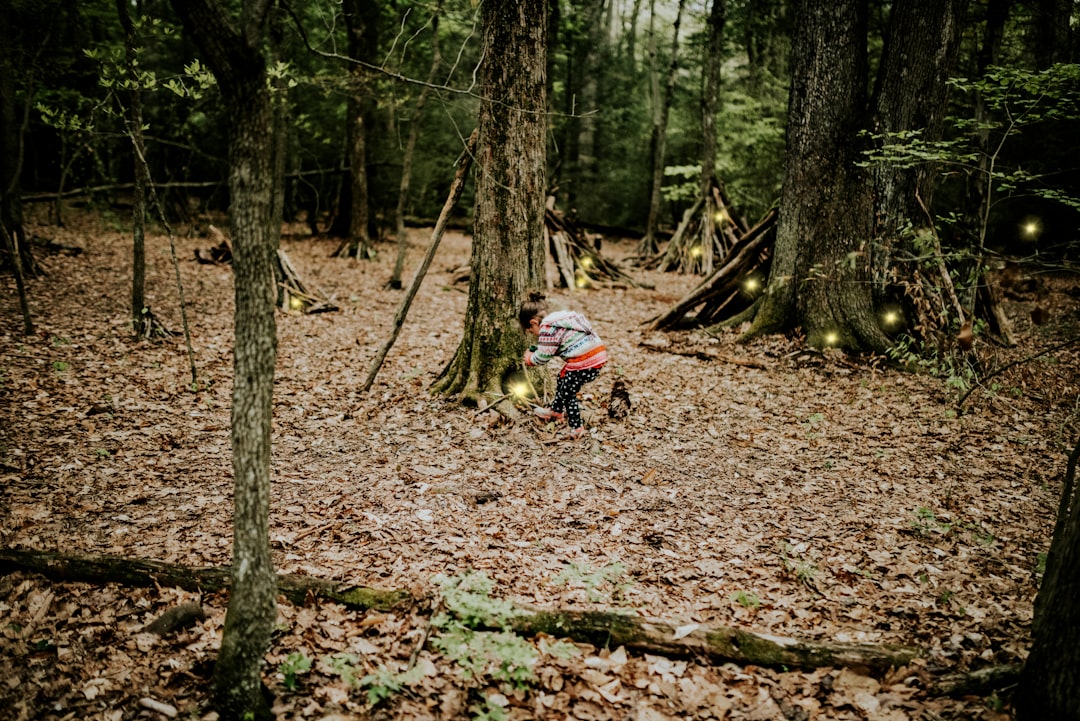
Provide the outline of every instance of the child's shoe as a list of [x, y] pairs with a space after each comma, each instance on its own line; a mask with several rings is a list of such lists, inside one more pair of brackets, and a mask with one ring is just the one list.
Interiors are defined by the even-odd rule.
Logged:
[[563, 419], [564, 414], [552, 410], [547, 408], [538, 407], [534, 409], [534, 415], [542, 419], [556, 421]]
[[584, 437], [585, 431], [583, 427], [578, 427], [570, 430], [567, 435], [567, 438], [572, 441], [577, 441]]

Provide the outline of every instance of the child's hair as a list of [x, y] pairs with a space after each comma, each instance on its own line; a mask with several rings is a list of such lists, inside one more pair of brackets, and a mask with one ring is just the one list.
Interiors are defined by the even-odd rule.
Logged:
[[541, 293], [535, 291], [530, 293], [528, 299], [521, 304], [519, 312], [519, 322], [523, 330], [528, 330], [530, 322], [534, 317], [546, 315], [550, 308], [545, 296]]

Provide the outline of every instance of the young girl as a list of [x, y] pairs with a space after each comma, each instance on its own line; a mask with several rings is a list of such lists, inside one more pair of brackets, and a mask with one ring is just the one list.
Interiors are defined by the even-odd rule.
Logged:
[[565, 363], [559, 374], [555, 398], [550, 408], [538, 408], [533, 412], [542, 419], [559, 420], [565, 415], [570, 429], [568, 436], [571, 440], [579, 439], [585, 435], [576, 394], [584, 384], [595, 379], [608, 358], [604, 344], [583, 315], [570, 311], [551, 312], [544, 295], [535, 292], [520, 306], [519, 322], [526, 332], [538, 338], [537, 345], [525, 352], [524, 361], [527, 366], [542, 366], [558, 355]]

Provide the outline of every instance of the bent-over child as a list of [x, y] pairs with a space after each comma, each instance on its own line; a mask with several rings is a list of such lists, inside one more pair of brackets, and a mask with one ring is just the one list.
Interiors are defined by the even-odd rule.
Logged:
[[543, 419], [558, 420], [565, 416], [570, 429], [568, 435], [571, 440], [581, 439], [584, 432], [577, 395], [583, 385], [597, 378], [608, 357], [605, 345], [582, 314], [572, 311], [552, 312], [544, 295], [535, 292], [520, 306], [519, 321], [524, 331], [537, 338], [537, 344], [525, 352], [524, 361], [527, 366], [543, 366], [556, 356], [566, 361], [560, 371], [554, 400], [549, 408], [536, 408], [534, 414]]

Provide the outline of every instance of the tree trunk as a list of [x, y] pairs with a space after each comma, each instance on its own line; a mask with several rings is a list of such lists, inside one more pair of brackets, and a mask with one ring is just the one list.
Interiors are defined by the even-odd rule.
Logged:
[[884, 351], [890, 343], [875, 319], [871, 295], [869, 254], [873, 220], [873, 200], [867, 173], [854, 164], [861, 159], [857, 132], [863, 127], [868, 66], [865, 44], [867, 33], [866, 7], [860, 0], [841, 0], [831, 5], [804, 0], [799, 5], [793, 49], [793, 77], [790, 97], [785, 179], [773, 262], [768, 287], [753, 321], [749, 336], [801, 327], [813, 347], [835, 346], [858, 351]]
[[[893, 5], [873, 102], [872, 132], [885, 135], [888, 142], [907, 131], [918, 131], [921, 141], [934, 142], [941, 138], [948, 92], [947, 79], [955, 67], [968, 0], [915, 0]], [[883, 302], [896, 260], [894, 252], [901, 248], [909, 258], [917, 256], [912, 233], [933, 232], [934, 220], [928, 214], [940, 169], [936, 164], [926, 163], [914, 168], [901, 167], [894, 163], [882, 163], [874, 168], [875, 209], [877, 246], [872, 249], [872, 272], [876, 299]], [[910, 277], [916, 268], [908, 266], [899, 268], [900, 277]]]
[[1035, 604], [1032, 626], [1032, 647], [1024, 667], [1017, 696], [1017, 718], [1021, 721], [1080, 721], [1080, 631], [1080, 489], [1075, 482], [1076, 468], [1080, 451], [1079, 441], [1070, 455], [1051, 546], [1046, 559], [1046, 570]]
[[191, 39], [198, 45], [219, 84], [229, 117], [230, 215], [235, 293], [234, 366], [231, 423], [234, 483], [233, 565], [230, 600], [214, 676], [215, 706], [224, 721], [271, 718], [269, 707], [262, 694], [261, 667], [276, 617], [275, 578], [270, 554], [268, 530], [273, 379], [276, 354], [275, 265], [281, 225], [271, 217], [273, 186], [273, 113], [264, 57], [260, 50], [266, 26], [269, 2], [244, 1], [238, 23], [212, 0], [173, 0], [173, 5]]
[[478, 403], [482, 395], [503, 396], [503, 381], [518, 368], [526, 345], [516, 317], [519, 305], [529, 291], [545, 287], [545, 250], [543, 240], [545, 201], [546, 63], [547, 0], [493, 0], [482, 5], [484, 45], [481, 78], [483, 99], [479, 118], [480, 136], [476, 162], [477, 182], [469, 296], [463, 337], [454, 357], [433, 385], [435, 392], [459, 395], [467, 404]]
[[[349, 193], [348, 231], [344, 241], [335, 252], [334, 256], [370, 259], [375, 256], [370, 233], [370, 204], [367, 166], [368, 146], [368, 102], [367, 73], [363, 67], [357, 65], [352, 68], [352, 80], [346, 118], [349, 162], [348, 188], [343, 191]], [[371, 63], [376, 51], [378, 35], [377, 28], [378, 7], [373, 0], [347, 0], [341, 5], [347, 29], [350, 58]]]
[[423, 115], [423, 110], [430, 92], [430, 87], [436, 79], [441, 59], [439, 48], [439, 17], [442, 10], [442, 0], [439, 0], [431, 18], [432, 30], [431, 46], [432, 60], [426, 86], [422, 88], [418, 96], [411, 115], [409, 133], [402, 159], [401, 178], [395, 215], [396, 227], [397, 255], [389, 285], [392, 289], [400, 289], [402, 285], [402, 275], [408, 246], [405, 215], [409, 194], [413, 161]]
[[137, 73], [137, 37], [128, 9], [128, 0], [116, 0], [116, 6], [120, 21], [124, 31], [125, 69], [128, 80], [132, 83], [128, 97], [127, 129], [132, 148], [134, 186], [133, 191], [132, 226], [133, 239], [132, 254], [132, 274], [131, 321], [133, 332], [138, 335], [143, 325], [145, 302], [145, 229], [148, 179], [145, 146], [143, 135], [142, 93]]
[[[679, 33], [682, 15], [685, 5], [685, 0], [679, 0], [678, 9], [674, 23], [670, 62], [662, 96], [659, 89], [658, 70], [654, 68], [652, 72], [653, 102], [654, 102], [653, 123], [650, 136], [650, 160], [651, 164], [650, 191], [650, 199], [645, 233], [637, 253], [644, 258], [652, 257], [658, 250], [659, 219], [662, 197], [661, 193], [665, 159], [666, 131], [677, 78], [678, 62]], [[651, 46], [655, 55], [655, 38]]]

